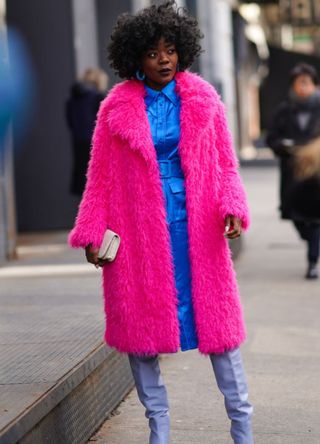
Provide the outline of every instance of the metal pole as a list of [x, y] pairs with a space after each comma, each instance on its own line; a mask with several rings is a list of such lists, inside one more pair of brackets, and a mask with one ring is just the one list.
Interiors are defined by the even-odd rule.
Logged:
[[151, 0], [132, 0], [131, 5], [132, 12], [135, 13], [142, 9], [143, 9], [151, 5]]
[[73, 33], [75, 56], [76, 74], [79, 78], [87, 68], [95, 68], [99, 66], [98, 57], [97, 21], [95, 2], [91, 2], [87, 0], [72, 0]]
[[236, 113], [235, 74], [234, 69], [233, 46], [232, 23], [232, 2], [227, 0], [197, 0], [197, 6], [198, 16], [200, 27], [205, 35], [202, 45], [205, 51], [200, 58], [200, 67], [201, 73], [205, 79], [214, 84], [221, 94], [226, 105], [230, 129], [235, 139], [237, 134]]
[[[133, 9], [134, 13], [135, 12], [140, 9], [150, 6], [152, 4], [159, 5], [164, 2], [162, 1], [164, 0], [133, 0], [133, 7], [138, 9]], [[184, 7], [185, 5], [185, 0], [176, 0], [176, 3], [178, 7]]]
[[[7, 259], [13, 259], [16, 255], [16, 219], [15, 202], [14, 179], [12, 125], [11, 122], [1, 148], [0, 175], [0, 258], [0, 262], [3, 262]], [[5, 0], [0, 0], [0, 42], [3, 58], [0, 62], [5, 66], [9, 65], [8, 47], [7, 40], [7, 34], [5, 18]]]

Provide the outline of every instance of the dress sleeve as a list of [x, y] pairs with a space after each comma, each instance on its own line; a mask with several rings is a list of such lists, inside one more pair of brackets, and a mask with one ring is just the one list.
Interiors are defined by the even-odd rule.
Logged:
[[107, 123], [107, 113], [104, 105], [102, 101], [97, 115], [97, 119], [92, 139], [90, 155], [86, 176], [86, 183], [85, 187], [76, 218], [74, 227], [68, 236], [68, 242], [70, 246], [74, 248], [85, 247], [90, 244], [95, 247], [99, 247], [102, 241], [107, 225], [107, 201], [110, 190], [110, 178], [108, 172], [108, 166], [110, 154], [109, 149], [110, 136]]
[[246, 194], [242, 180], [238, 170], [239, 166], [239, 162], [233, 147], [231, 135], [227, 122], [224, 103], [219, 98], [215, 117], [214, 123], [215, 133], [215, 142], [218, 154], [218, 161], [220, 174], [219, 187], [219, 212], [223, 221], [227, 216], [232, 215], [238, 218], [242, 221], [242, 227], [244, 231], [249, 227], [250, 221], [250, 217]]

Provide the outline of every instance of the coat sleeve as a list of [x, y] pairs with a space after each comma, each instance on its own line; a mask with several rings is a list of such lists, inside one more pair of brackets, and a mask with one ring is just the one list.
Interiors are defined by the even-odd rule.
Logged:
[[285, 131], [285, 120], [287, 119], [288, 111], [284, 106], [280, 106], [273, 115], [271, 123], [268, 129], [268, 132], [266, 140], [267, 145], [271, 148], [275, 155], [279, 157], [288, 157], [290, 154], [289, 148], [284, 145], [284, 139], [286, 138]]
[[239, 166], [239, 162], [233, 147], [231, 135], [227, 122], [224, 103], [219, 98], [214, 123], [216, 137], [215, 141], [218, 154], [218, 159], [220, 172], [219, 195], [219, 211], [220, 215], [223, 220], [229, 215], [233, 215], [241, 220], [243, 230], [248, 229], [250, 222], [250, 217], [246, 194], [242, 180], [238, 170]]
[[107, 122], [107, 112], [102, 101], [97, 115], [97, 119], [92, 139], [90, 155], [86, 176], [86, 183], [82, 198], [79, 207], [74, 226], [68, 237], [68, 242], [71, 247], [76, 248], [80, 247], [85, 248], [89, 243], [95, 247], [99, 247], [102, 241], [103, 236], [107, 226], [107, 199], [110, 192], [110, 178], [107, 172], [110, 154], [108, 147], [110, 139]]

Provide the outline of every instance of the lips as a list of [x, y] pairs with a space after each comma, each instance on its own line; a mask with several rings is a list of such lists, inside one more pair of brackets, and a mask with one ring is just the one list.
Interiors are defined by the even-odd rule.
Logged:
[[163, 74], [170, 73], [172, 70], [169, 68], [165, 68], [158, 71], [160, 72], [158, 73]]

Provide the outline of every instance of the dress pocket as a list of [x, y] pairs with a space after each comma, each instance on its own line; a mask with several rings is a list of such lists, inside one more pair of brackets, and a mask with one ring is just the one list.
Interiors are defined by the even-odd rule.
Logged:
[[177, 221], [186, 220], [187, 216], [186, 211], [186, 195], [184, 182], [184, 178], [173, 178], [169, 180], [170, 194], [171, 205], [169, 205], [170, 219], [172, 222]]

